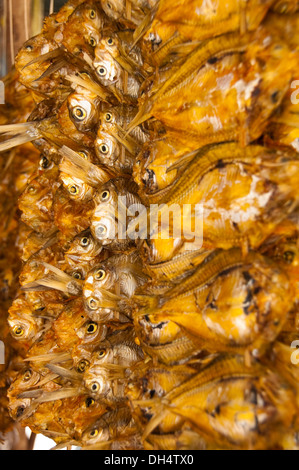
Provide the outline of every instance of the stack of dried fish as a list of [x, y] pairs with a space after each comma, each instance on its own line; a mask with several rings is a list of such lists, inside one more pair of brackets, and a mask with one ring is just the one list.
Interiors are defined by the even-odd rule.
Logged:
[[[9, 109], [0, 129], [1, 161], [12, 182], [2, 178], [2, 186], [9, 191], [9, 204], [3, 199], [1, 211], [6, 214], [16, 211], [16, 195], [20, 216], [4, 223], [2, 236], [9, 241], [0, 263], [17, 267], [2, 281], [15, 283], [19, 255], [22, 264], [17, 290], [9, 310], [8, 321], [15, 351], [10, 369], [9, 410], [13, 419], [57, 441], [57, 448], [74, 445], [89, 449], [291, 449], [298, 448], [298, 367], [291, 361], [292, 343], [298, 333], [298, 191], [299, 177], [297, 103], [294, 97], [299, 59], [299, 2], [274, 0], [231, 0], [225, 3], [211, 0], [93, 0], [70, 0], [59, 12], [46, 19], [42, 33], [26, 42], [16, 57], [16, 97], [24, 87], [36, 106], [26, 117], [16, 103]], [[17, 193], [26, 180], [26, 189]]]

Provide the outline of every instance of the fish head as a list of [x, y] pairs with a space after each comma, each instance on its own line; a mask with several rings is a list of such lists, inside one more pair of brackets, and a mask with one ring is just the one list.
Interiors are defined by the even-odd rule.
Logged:
[[[38, 58], [42, 55], [44, 55], [57, 48], [47, 37], [47, 36], [43, 34], [39, 34], [25, 42], [19, 51], [16, 60], [16, 66], [17, 70], [21, 72], [22, 75], [26, 73], [26, 69], [22, 69], [27, 66], [30, 62]], [[36, 68], [36, 64], [31, 66]]]
[[43, 323], [43, 320], [34, 316], [32, 310], [24, 299], [20, 298], [15, 300], [9, 310], [9, 314], [8, 321], [11, 333], [14, 339], [24, 342], [33, 340], [39, 332]]
[[103, 423], [99, 420], [97, 420], [94, 424], [88, 427], [82, 434], [81, 441], [82, 439], [82, 444], [85, 446], [89, 446], [97, 444], [106, 442], [110, 439], [110, 435], [108, 426], [104, 423]]
[[15, 420], [19, 420], [22, 419], [22, 415], [24, 415], [25, 411], [30, 408], [31, 402], [32, 404], [32, 399], [19, 399], [14, 397], [10, 397], [9, 407], [9, 411], [11, 415]]
[[115, 212], [108, 207], [103, 207], [99, 205], [94, 212], [91, 222], [91, 230], [94, 237], [100, 242], [102, 246], [106, 246], [110, 245], [114, 241], [118, 239], [118, 225], [116, 216]]
[[91, 314], [101, 315], [101, 314], [105, 315], [118, 310], [118, 304], [120, 297], [115, 293], [117, 286], [117, 273], [116, 266], [110, 266], [104, 263], [90, 272], [84, 284], [83, 293], [86, 307]]
[[78, 178], [69, 176], [62, 172], [61, 171], [60, 177], [71, 199], [77, 201], [85, 201], [91, 199], [95, 191], [90, 185], [84, 182]]
[[19, 204], [23, 204], [21, 205], [26, 206], [28, 205], [32, 207], [35, 204], [45, 195], [47, 194], [49, 190], [44, 186], [40, 183], [38, 178], [37, 178], [33, 180], [27, 186], [25, 190], [22, 194], [19, 199]]
[[95, 49], [95, 60], [93, 61], [93, 65], [95, 69], [98, 78], [103, 85], [108, 86], [112, 84], [120, 79], [122, 75], [122, 68], [110, 54], [109, 52], [104, 51], [97, 46]]
[[112, 31], [107, 34], [101, 39], [97, 49], [98, 53], [101, 51], [103, 53], [109, 53], [113, 58], [117, 57], [119, 49], [120, 44], [117, 35], [113, 32]]
[[102, 29], [103, 23], [103, 18], [100, 11], [95, 2], [88, 2], [79, 5], [64, 25], [62, 43], [70, 52], [74, 53], [82, 51], [87, 46], [87, 50], [93, 50], [99, 42], [101, 36], [99, 31]]
[[99, 31], [103, 26], [103, 16], [101, 10], [96, 2], [92, 1], [88, 1], [78, 6], [76, 10], [74, 11], [72, 16], [78, 21], [78, 16], [80, 19], [79, 23], [82, 23]]
[[90, 368], [84, 376], [84, 384], [85, 386], [93, 396], [97, 396], [101, 395], [106, 394], [110, 391], [110, 382], [105, 376], [105, 371], [98, 367], [94, 368]]
[[16, 396], [26, 390], [36, 386], [40, 380], [41, 376], [39, 372], [34, 371], [31, 367], [26, 367], [25, 369], [20, 372], [12, 383], [9, 390], [9, 393], [12, 397], [12, 395]]
[[19, 341], [25, 341], [32, 340], [38, 332], [38, 329], [35, 320], [23, 314], [22, 317], [9, 317], [8, 321], [10, 328], [11, 334], [13, 338]]
[[77, 334], [81, 341], [81, 345], [97, 343], [104, 340], [107, 334], [107, 327], [106, 325], [91, 321], [87, 321], [82, 327], [77, 330]]
[[100, 113], [99, 118], [100, 123], [101, 121], [101, 130], [106, 131], [112, 128], [114, 128], [116, 123], [118, 122], [119, 118], [117, 111], [112, 107], [108, 106]]
[[86, 231], [75, 237], [65, 255], [66, 256], [75, 261], [75, 260], [79, 261], [80, 259], [85, 260], [89, 260], [98, 255], [101, 251], [101, 246], [97, 240], [93, 238], [93, 237], [89, 231]]

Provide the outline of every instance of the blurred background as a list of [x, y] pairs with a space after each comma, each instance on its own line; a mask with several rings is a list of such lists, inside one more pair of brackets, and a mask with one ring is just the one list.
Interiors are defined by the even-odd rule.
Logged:
[[3, 77], [10, 69], [14, 61], [14, 58], [22, 44], [28, 39], [41, 31], [44, 18], [53, 12], [57, 12], [67, 0], [0, 0], [0, 77]]

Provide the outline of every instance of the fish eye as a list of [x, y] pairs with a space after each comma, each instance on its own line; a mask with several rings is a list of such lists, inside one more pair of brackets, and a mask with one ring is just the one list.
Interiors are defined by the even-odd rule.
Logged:
[[109, 148], [107, 144], [101, 144], [100, 147], [100, 152], [105, 155], [109, 153]]
[[72, 277], [79, 280], [82, 280], [83, 277], [81, 273], [77, 271], [76, 271], [72, 273]]
[[107, 71], [105, 67], [101, 65], [101, 67], [100, 65], [97, 69], [98, 76], [99, 74], [102, 78], [103, 77], [107, 74]]
[[25, 381], [29, 381], [32, 376], [32, 371], [29, 369], [28, 369], [24, 372], [23, 379]]
[[83, 121], [86, 118], [87, 114], [85, 110], [81, 107], [80, 106], [76, 106], [72, 111], [72, 114], [73, 118], [79, 121]]
[[108, 200], [110, 196], [110, 191], [106, 190], [102, 192], [101, 197], [101, 201], [104, 202]]
[[94, 393], [99, 391], [100, 387], [98, 383], [97, 382], [93, 382], [90, 387], [91, 391], [94, 392]]
[[113, 38], [110, 37], [109, 39], [108, 37], [107, 44], [110, 46], [114, 45], [114, 41]]
[[89, 43], [92, 47], [96, 47], [97, 43], [97, 41], [92, 37], [89, 38]]
[[96, 14], [95, 10], [91, 9], [93, 10], [90, 10], [89, 15], [91, 19], [95, 19], [96, 18]]
[[24, 329], [20, 326], [15, 326], [13, 329], [13, 334], [17, 337], [22, 337], [24, 334]]
[[41, 168], [46, 169], [50, 166], [50, 162], [47, 157], [43, 156], [40, 160], [39, 164]]
[[105, 118], [106, 122], [109, 122], [107, 123], [111, 122], [113, 117], [111, 113], [109, 111], [107, 114], [106, 112]]
[[93, 404], [94, 406], [95, 401], [92, 397], [88, 397], [85, 401], [85, 405], [87, 409], [88, 408], [92, 406]]
[[33, 50], [33, 46], [29, 45], [27, 45], [25, 49], [27, 49], [25, 50], [29, 52]]
[[87, 334], [92, 335], [90, 334], [94, 334], [97, 331], [98, 327], [97, 323], [93, 322], [92, 322], [87, 325], [86, 330]]
[[82, 360], [78, 363], [77, 370], [77, 372], [82, 373], [84, 373], [89, 366], [90, 365], [89, 361], [88, 361], [84, 359]]
[[89, 433], [89, 437], [92, 438], [96, 437], [97, 435], [98, 437], [99, 431], [96, 429], [93, 430]]
[[107, 352], [106, 353], [106, 349], [101, 349], [98, 353], [98, 358], [102, 359], [103, 358], [105, 357]]
[[104, 237], [107, 232], [107, 227], [104, 225], [99, 225], [96, 230], [97, 237], [101, 238]]
[[290, 264], [294, 261], [295, 255], [295, 253], [291, 251], [286, 251], [285, 253], [284, 251], [283, 257], [286, 262]]
[[82, 247], [86, 247], [89, 246], [90, 242], [90, 239], [87, 237], [83, 237], [80, 242], [80, 244]]
[[79, 194], [79, 187], [75, 185], [70, 185], [68, 188], [69, 193], [74, 196]]
[[99, 306], [99, 302], [93, 298], [90, 298], [88, 301], [88, 305], [91, 310], [97, 310]]
[[101, 269], [99, 269], [95, 274], [95, 279], [98, 281], [104, 280], [106, 276], [106, 274], [105, 270]]
[[88, 155], [87, 152], [83, 151], [79, 151], [78, 154], [83, 158], [87, 160], [88, 159]]

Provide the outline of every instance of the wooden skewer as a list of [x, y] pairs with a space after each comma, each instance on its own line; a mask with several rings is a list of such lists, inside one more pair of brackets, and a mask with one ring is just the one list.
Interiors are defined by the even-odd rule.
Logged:
[[49, 15], [53, 14], [54, 12], [55, 7], [54, 0], [50, 0], [50, 2]]

